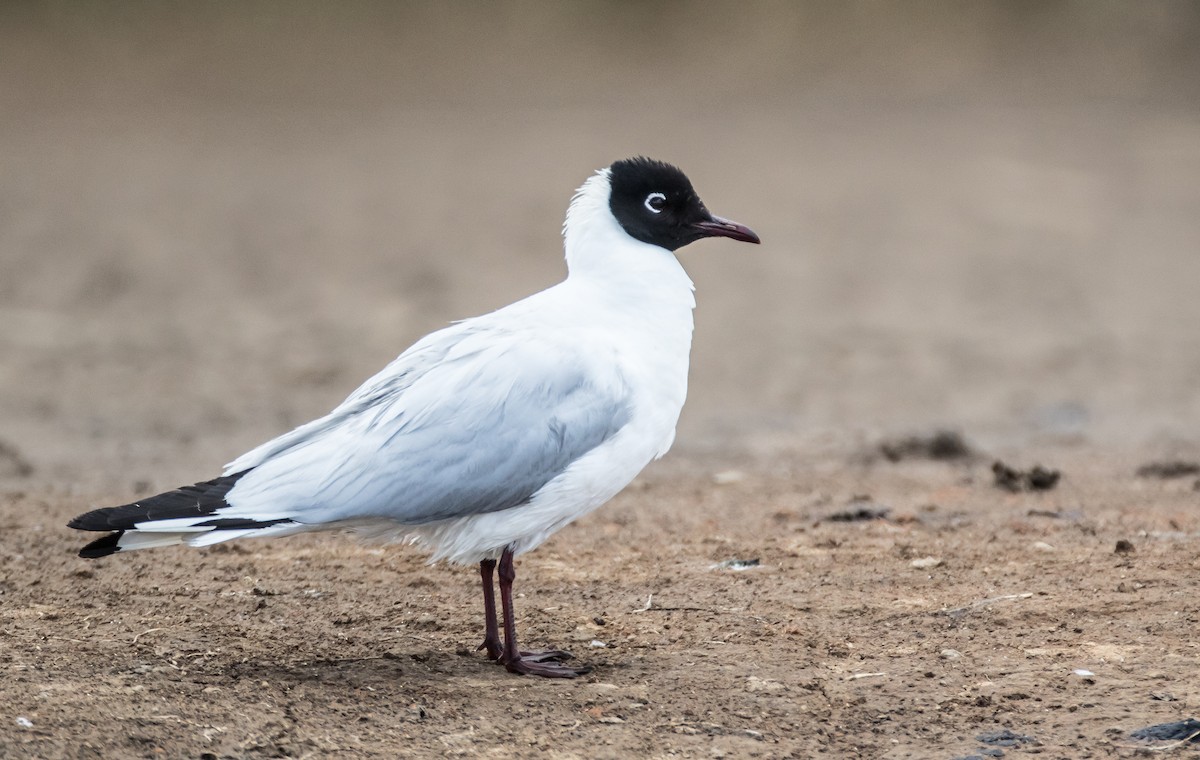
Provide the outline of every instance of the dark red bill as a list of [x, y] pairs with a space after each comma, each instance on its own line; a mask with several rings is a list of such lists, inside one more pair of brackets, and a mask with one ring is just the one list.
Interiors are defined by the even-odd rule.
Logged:
[[724, 218], [713, 216], [708, 220], [699, 222], [693, 225], [700, 233], [702, 237], [725, 237], [745, 242], [757, 244], [761, 242], [759, 236], [748, 227]]

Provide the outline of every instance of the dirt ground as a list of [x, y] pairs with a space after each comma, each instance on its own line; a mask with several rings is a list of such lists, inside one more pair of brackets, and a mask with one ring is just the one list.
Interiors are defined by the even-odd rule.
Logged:
[[[1052, 492], [1012, 494], [995, 488], [987, 462], [868, 461], [862, 456], [808, 458], [762, 470], [679, 471], [667, 466], [518, 564], [520, 623], [526, 645], [567, 647], [596, 670], [576, 682], [516, 678], [472, 651], [482, 634], [477, 576], [471, 570], [427, 565], [412, 549], [363, 546], [338, 535], [238, 544], [205, 551], [174, 549], [88, 564], [70, 554], [81, 541], [59, 528], [70, 512], [54, 494], [7, 494], [9, 556], [4, 565], [3, 746], [9, 757], [355, 757], [364, 756], [633, 757], [966, 757], [990, 747], [975, 738], [1004, 728], [1028, 740], [1006, 754], [1070, 758], [1139, 756], [1131, 730], [1193, 716], [1200, 701], [1195, 583], [1200, 515], [1192, 479], [1135, 478], [1131, 466], [1076, 447], [1027, 452], [1067, 473]], [[838, 521], [831, 516], [889, 508], [885, 519]], [[731, 559], [758, 563], [744, 570], [721, 565]]]
[[[1197, 744], [1138, 741], [1135, 730], [1200, 714], [1200, 473], [1200, 258], [1200, 15], [1190, 3], [886, 6], [852, 3], [714, 4], [698, 15], [686, 4], [326, 4], [188, 5], [28, 3], [0, 7], [0, 705], [0, 757], [833, 757], [893, 758], [1194, 756]], [[215, 475], [224, 461], [327, 410], [425, 331], [514, 300], [562, 277], [558, 228], [571, 192], [593, 169], [636, 152], [679, 162], [713, 211], [753, 226], [765, 243], [751, 252], [709, 241], [680, 252], [699, 296], [691, 388], [675, 450], [616, 499], [517, 562], [518, 619], [525, 647], [566, 647], [595, 670], [573, 682], [513, 677], [472, 651], [483, 635], [477, 576], [472, 569], [429, 565], [412, 547], [363, 545], [335, 534], [78, 560], [85, 537], [63, 527], [76, 513]], [[1024, 473], [1039, 464], [1062, 475], [1044, 491], [1019, 476], [996, 485], [995, 460]], [[924, 445], [938, 430], [960, 431], [964, 447]]]

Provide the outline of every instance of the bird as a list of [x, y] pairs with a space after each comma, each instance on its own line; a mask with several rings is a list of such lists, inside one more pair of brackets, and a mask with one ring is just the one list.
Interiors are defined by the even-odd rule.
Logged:
[[[419, 340], [325, 415], [267, 442], [227, 463], [221, 476], [119, 506], [95, 509], [70, 520], [68, 528], [108, 533], [83, 547], [78, 556], [91, 559], [180, 543], [199, 548], [232, 539], [286, 535], [341, 528], [368, 538], [415, 543], [429, 551], [430, 561], [479, 566], [485, 618], [482, 651], [514, 674], [573, 679], [590, 671], [567, 663], [573, 655], [560, 649], [534, 653], [519, 649], [513, 604], [514, 558], [539, 546], [556, 531], [607, 502], [671, 447], [686, 394], [693, 327], [694, 287], [675, 252], [699, 239], [719, 237], [756, 244], [761, 240], [750, 228], [709, 213], [684, 172], [668, 163], [640, 156], [619, 160], [589, 176], [571, 199], [562, 229], [568, 276], [557, 284], [493, 312], [454, 323]], [[494, 576], [498, 576], [502, 623], [497, 623]]]

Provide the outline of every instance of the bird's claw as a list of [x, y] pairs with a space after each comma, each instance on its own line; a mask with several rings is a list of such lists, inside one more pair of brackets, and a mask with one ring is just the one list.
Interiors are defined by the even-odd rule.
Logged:
[[520, 659], [531, 662], [539, 663], [554, 662], [563, 662], [574, 659], [574, 655], [568, 651], [562, 650], [547, 650], [531, 652], [520, 651]]
[[574, 678], [585, 675], [593, 670], [590, 666], [572, 667], [565, 666], [558, 661], [545, 661], [522, 657], [516, 660], [504, 663], [507, 670], [513, 673], [523, 675], [532, 675], [550, 678]]
[[497, 661], [501, 660], [503, 653], [503, 648], [500, 642], [496, 640], [486, 639], [476, 648], [476, 651], [486, 650], [486, 657], [490, 660]]

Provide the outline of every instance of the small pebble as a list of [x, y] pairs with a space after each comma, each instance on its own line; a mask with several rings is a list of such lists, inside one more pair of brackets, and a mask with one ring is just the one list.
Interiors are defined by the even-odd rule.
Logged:
[[781, 682], [769, 679], [762, 679], [755, 676], [751, 676], [747, 679], [746, 686], [746, 690], [752, 692], [777, 692], [786, 690], [786, 686]]
[[740, 482], [745, 479], [745, 475], [742, 471], [736, 470], [725, 470], [713, 474], [712, 479], [713, 483], [719, 485], [726, 485]]
[[758, 567], [761, 561], [757, 558], [751, 559], [730, 559], [710, 565], [710, 569], [717, 570], [724, 569], [738, 571], [742, 571]]
[[1133, 553], [1135, 549], [1134, 545], [1130, 541], [1123, 539], [1116, 541], [1114, 553], [1119, 554], [1126, 554]]
[[21, 716], [16, 718], [16, 723], [20, 726], [24, 728], [33, 728], [33, 723], [27, 717]]
[[1200, 720], [1189, 718], [1182, 721], [1155, 725], [1133, 731], [1129, 735], [1135, 739], [1153, 741], [1192, 742], [1200, 738]]
[[957, 659], [962, 657], [961, 653], [954, 649], [943, 649], [940, 653], [940, 657], [944, 659]]
[[915, 559], [910, 562], [910, 564], [913, 568], [920, 569], [928, 569], [941, 566], [944, 563], [942, 559], [930, 556], [926, 556], [926, 557]]

